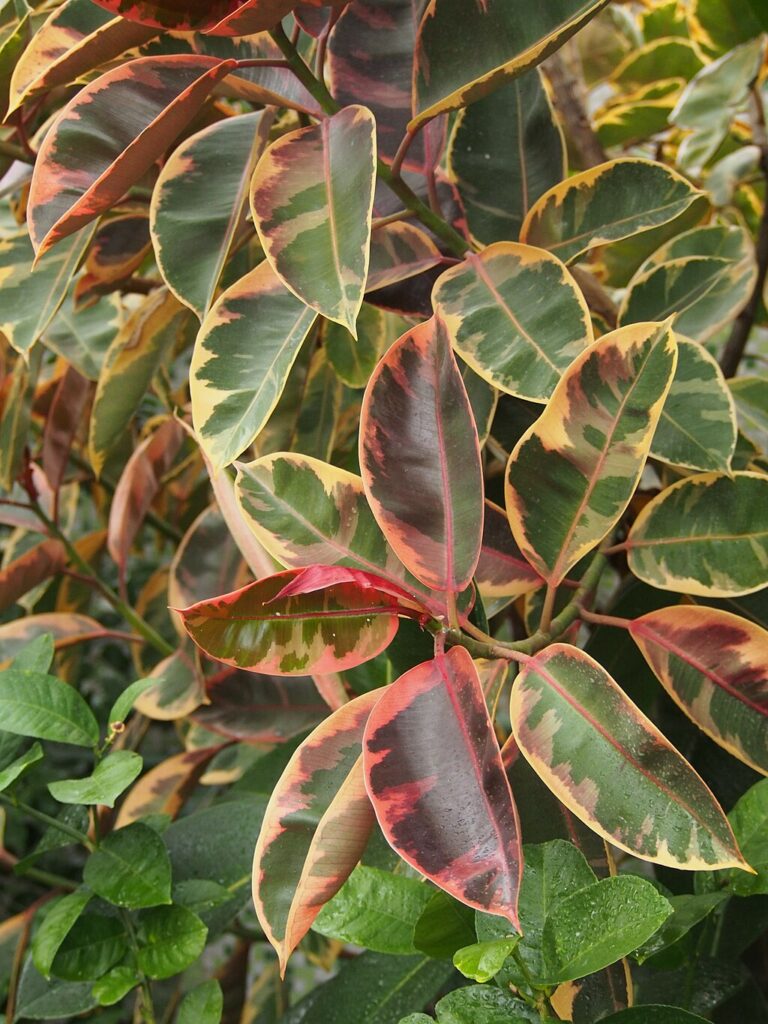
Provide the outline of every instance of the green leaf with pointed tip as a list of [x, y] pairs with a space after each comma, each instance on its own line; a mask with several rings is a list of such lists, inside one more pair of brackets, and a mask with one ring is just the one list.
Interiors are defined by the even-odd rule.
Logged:
[[542, 81], [541, 72], [535, 69], [460, 111], [455, 121], [448, 147], [449, 172], [461, 196], [472, 235], [484, 243], [517, 238], [523, 221], [531, 205], [545, 192], [565, 177], [564, 140]]
[[16, 351], [25, 356], [37, 340], [44, 334], [65, 298], [72, 278], [93, 236], [94, 226], [89, 226], [76, 233], [54, 253], [43, 256], [33, 269], [35, 255], [26, 230], [0, 239], [0, 286], [3, 292], [3, 302], [0, 317], [0, 331]]
[[673, 912], [660, 927], [633, 955], [641, 965], [648, 958], [678, 942], [711, 913], [729, 896], [724, 892], [674, 896], [667, 897]]
[[[606, 5], [607, 0], [550, 0], [526, 11], [526, 16], [522, 19], [515, 7], [501, 0], [487, 0], [482, 4], [468, 7], [460, 0], [431, 0], [424, 11], [417, 36], [413, 94], [414, 116], [408, 127], [412, 129], [442, 112], [465, 106], [542, 61], [564, 43]], [[472, 39], [472, 46], [467, 48], [467, 39]]]
[[672, 465], [703, 471], [711, 470], [728, 473], [736, 442], [736, 425], [733, 404], [725, 379], [716, 361], [705, 348], [696, 342], [677, 337], [678, 359], [674, 378], [663, 407], [650, 449], [651, 456]]
[[285, 288], [265, 261], [224, 292], [203, 322], [195, 344], [190, 371], [193, 422], [204, 451], [216, 470], [230, 463], [254, 441], [276, 406], [296, 357], [316, 318], [316, 313]]
[[119, 1002], [133, 989], [140, 984], [140, 976], [134, 967], [117, 965], [111, 969], [93, 984], [93, 994], [101, 1006], [112, 1006]]
[[[340, 380], [351, 388], [364, 388], [382, 353], [406, 326], [404, 322], [366, 303], [361, 309], [356, 326], [356, 338], [344, 327], [330, 321], [325, 324], [323, 336], [326, 355]], [[396, 322], [396, 334], [391, 333], [393, 322]]]
[[74, 1019], [94, 1008], [98, 1004], [91, 992], [91, 983], [71, 983], [56, 979], [46, 980], [36, 969], [30, 957], [23, 966], [20, 978], [16, 1008], [18, 1020], [52, 1020], [65, 1018]]
[[87, 910], [79, 915], [59, 947], [51, 967], [51, 974], [69, 981], [88, 981], [97, 979], [125, 956], [129, 949], [129, 940], [125, 925], [121, 918]]
[[24, 754], [14, 760], [8, 765], [0, 771], [0, 792], [4, 791], [26, 772], [26, 770], [34, 764], [43, 759], [44, 755], [43, 750], [39, 743], [35, 742]]
[[36, 968], [46, 978], [50, 976], [52, 964], [61, 945], [91, 899], [93, 894], [85, 890], [79, 890], [61, 897], [48, 909], [41, 924], [35, 933], [31, 946], [32, 958]]
[[[426, 905], [416, 925], [414, 932], [414, 944], [417, 949], [433, 958], [451, 960], [457, 950], [476, 941], [476, 937], [474, 924], [476, 912], [441, 890], [433, 891], [430, 901]], [[510, 926], [501, 919], [486, 915], [496, 921], [508, 931]]]
[[666, 223], [683, 213], [701, 194], [684, 178], [661, 163], [635, 158], [620, 158], [599, 165], [572, 177], [555, 186], [539, 198], [530, 210], [521, 229], [521, 241], [547, 249], [567, 264], [595, 246], [617, 241]]
[[764, 779], [754, 785], [739, 799], [729, 815], [729, 819], [738, 840], [756, 873], [752, 876], [740, 871], [730, 870], [716, 877], [726, 883], [727, 890], [741, 896], [756, 894], [768, 894], [768, 779]]
[[[213, 303], [225, 265], [238, 231], [244, 226], [251, 175], [266, 141], [271, 118], [257, 112], [224, 119], [206, 127], [183, 142], [167, 160], [154, 188], [150, 210], [150, 221], [155, 253], [161, 273], [172, 292], [203, 320]], [[213, 175], [217, 187], [210, 188]]]
[[660, 320], [675, 314], [675, 331], [703, 343], [729, 322], [744, 305], [753, 289], [757, 271], [752, 254], [737, 262], [722, 257], [690, 256], [667, 261], [639, 274], [631, 281], [619, 311], [619, 324], [626, 324], [649, 320]]
[[0, 674], [0, 718], [3, 730], [19, 735], [89, 747], [95, 746], [99, 738], [98, 723], [84, 699], [72, 687], [50, 675], [10, 668]]
[[373, 867], [358, 865], [336, 895], [321, 910], [311, 927], [321, 934], [383, 953], [410, 954], [417, 952], [413, 939], [415, 926], [435, 890], [420, 880], [399, 875]]
[[117, 750], [107, 756], [96, 767], [92, 775], [82, 779], [73, 779], [57, 781], [49, 784], [48, 789], [52, 796], [61, 803], [71, 804], [102, 805], [113, 807], [116, 800], [141, 772], [143, 761], [139, 754], [126, 750]]
[[606, 840], [642, 859], [690, 870], [703, 870], [714, 867], [746, 867], [724, 814], [699, 776], [642, 712], [630, 701], [609, 674], [587, 654], [564, 643], [554, 644], [527, 662], [513, 684], [510, 712], [516, 742], [532, 767], [563, 804]]
[[642, 580], [660, 589], [708, 597], [724, 597], [744, 595], [768, 586], [768, 477], [758, 473], [739, 472], [729, 476], [705, 472], [679, 481], [664, 490], [645, 506], [634, 522], [626, 542], [630, 570]]
[[374, 116], [364, 106], [352, 105], [315, 125], [284, 135], [266, 150], [255, 169], [251, 186], [251, 208], [262, 246], [275, 272], [299, 299], [328, 319], [336, 321], [353, 333], [365, 290], [368, 271], [376, 153]]
[[44, 633], [34, 639], [14, 655], [12, 665], [13, 669], [45, 673], [49, 672], [55, 652], [53, 635], [49, 633]]
[[648, 940], [672, 913], [672, 906], [649, 881], [630, 875], [621, 875], [600, 880], [555, 904], [544, 926], [543, 939], [545, 983], [555, 984], [592, 974], [617, 961]]
[[506, 507], [515, 540], [528, 561], [546, 580], [559, 585], [570, 569], [614, 527], [626, 508], [637, 486], [676, 366], [676, 344], [669, 323], [627, 326], [602, 337], [575, 360], [557, 385], [542, 415], [522, 436], [509, 458], [506, 482]]
[[171, 863], [162, 840], [154, 830], [138, 821], [110, 833], [102, 841], [86, 863], [83, 878], [86, 885], [105, 900], [117, 906], [133, 909], [171, 903]]
[[149, 978], [161, 980], [182, 972], [198, 958], [204, 949], [208, 930], [198, 916], [184, 907], [175, 905], [166, 907], [157, 907], [142, 911], [139, 917], [139, 939], [138, 966]]
[[157, 685], [157, 678], [144, 678], [136, 681], [128, 686], [117, 699], [110, 710], [107, 721], [110, 726], [114, 723], [122, 723], [130, 713], [136, 700], [147, 690], [151, 687]]
[[[591, 322], [587, 305], [572, 276], [563, 264], [544, 250], [509, 242], [499, 242], [484, 249], [481, 253], [468, 255], [463, 262], [445, 272], [436, 282], [432, 296], [434, 308], [444, 322], [454, 348], [474, 371], [496, 388], [528, 400], [544, 401], [550, 396], [562, 373], [593, 341]], [[547, 303], [540, 301], [543, 294], [547, 294]]]
[[223, 1009], [223, 995], [220, 983], [217, 979], [212, 979], [199, 985], [186, 995], [180, 1004], [176, 1019], [177, 1024], [219, 1024]]
[[464, 976], [480, 983], [488, 982], [497, 975], [502, 968], [506, 959], [513, 951], [520, 940], [520, 935], [509, 938], [494, 939], [477, 943], [457, 950], [453, 957], [453, 964]]

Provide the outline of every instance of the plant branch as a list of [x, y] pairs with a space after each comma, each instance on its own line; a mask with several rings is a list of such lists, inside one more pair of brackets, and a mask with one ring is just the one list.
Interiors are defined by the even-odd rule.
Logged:
[[23, 814], [32, 819], [48, 827], [58, 830], [80, 844], [92, 851], [96, 848], [90, 838], [84, 833], [63, 822], [52, 817], [21, 801], [15, 800], [0, 792], [0, 803]]
[[753, 133], [753, 139], [760, 151], [759, 165], [765, 184], [765, 193], [762, 213], [755, 248], [757, 267], [757, 275], [752, 293], [747, 303], [735, 320], [720, 359], [720, 365], [725, 377], [732, 377], [736, 375], [761, 303], [768, 273], [768, 133], [766, 129], [766, 117], [759, 86], [754, 86], [753, 91], [755, 114]]
[[175, 648], [170, 644], [144, 619], [111, 588], [96, 575], [88, 563], [80, 554], [55, 522], [48, 517], [36, 500], [33, 504], [35, 513], [48, 530], [49, 534], [59, 540], [64, 546], [70, 559], [86, 577], [93, 581], [94, 585], [104, 597], [142, 637], [161, 654], [166, 657], [175, 653]]
[[31, 165], [34, 161], [26, 151], [20, 146], [12, 142], [5, 140], [0, 140], [0, 156], [4, 156]]
[[592, 624], [601, 625], [624, 629], [629, 629], [633, 621], [627, 618], [597, 613], [581, 606], [579, 617], [583, 620]]
[[[469, 243], [449, 224], [418, 197], [414, 191], [381, 160], [377, 159], [376, 167], [378, 176], [425, 225], [453, 251], [460, 256], [469, 250]], [[299, 80], [327, 114], [337, 113], [341, 108], [331, 95], [323, 82], [316, 78], [301, 57], [280, 24], [269, 32], [273, 40], [283, 53], [289, 66]]]
[[585, 107], [583, 82], [573, 69], [567, 64], [561, 51], [550, 57], [543, 66], [552, 87], [555, 107], [562, 117], [565, 124], [567, 138], [576, 152], [577, 161], [583, 170], [605, 162], [607, 158], [604, 148], [594, 131]]

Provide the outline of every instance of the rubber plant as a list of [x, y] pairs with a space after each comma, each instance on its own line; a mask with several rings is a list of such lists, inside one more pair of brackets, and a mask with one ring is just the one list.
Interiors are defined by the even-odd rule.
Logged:
[[[323, 6], [315, 0], [68, 0], [38, 4], [0, 3], [0, 192], [0, 338], [2, 345], [0, 644], [0, 799], [9, 830], [0, 865], [37, 891], [0, 925], [8, 1021], [53, 1017], [215, 1023], [224, 1020], [398, 1024], [558, 1020], [647, 1024], [768, 1019], [765, 999], [747, 971], [712, 992], [698, 980], [732, 940], [739, 956], [757, 937], [734, 940], [737, 901], [767, 893], [768, 655], [768, 386], [764, 375], [768, 256], [765, 6], [758, 0], [544, 0], [527, 8], [510, 0], [355, 0]], [[298, 971], [349, 962], [298, 1002], [289, 987], [297, 949]], [[52, 870], [49, 852], [74, 843], [80, 852]], [[247, 956], [257, 949], [258, 979], [246, 995]], [[219, 967], [190, 969], [206, 947]]]

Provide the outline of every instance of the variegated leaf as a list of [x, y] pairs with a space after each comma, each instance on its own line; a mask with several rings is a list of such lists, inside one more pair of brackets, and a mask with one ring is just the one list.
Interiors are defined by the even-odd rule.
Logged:
[[685, 211], [701, 194], [681, 176], [663, 164], [636, 158], [622, 158], [604, 163], [567, 179], [541, 196], [529, 211], [521, 229], [521, 241], [547, 249], [568, 264], [595, 246], [620, 240], [671, 221]]
[[[234, 62], [206, 56], [173, 55], [141, 58], [127, 62], [99, 77], [78, 93], [59, 114], [40, 147], [31, 184], [28, 209], [30, 235], [37, 255], [115, 205], [165, 151], [204, 103], [213, 88], [234, 66]], [[116, 108], [123, 112], [118, 119], [113, 115]]]
[[637, 486], [676, 366], [676, 342], [668, 323], [631, 325], [606, 335], [579, 356], [561, 379], [541, 416], [523, 435], [509, 458], [506, 482], [506, 506], [515, 540], [533, 567], [552, 585], [560, 584], [567, 572], [613, 528], [626, 508]]
[[90, 0], [67, 0], [56, 8], [34, 34], [15, 67], [11, 80], [9, 94], [9, 112], [13, 112], [28, 98], [38, 92], [74, 82], [77, 78], [156, 36], [156, 30], [109, 15]]
[[[151, 229], [158, 266], [166, 282], [175, 295], [203, 319], [213, 303], [226, 262], [238, 233], [245, 226], [250, 182], [255, 164], [267, 140], [272, 118], [260, 112], [225, 119], [207, 127], [184, 141], [165, 163], [154, 189], [151, 207]], [[210, 188], [214, 177], [216, 185]]]
[[304, 570], [291, 570], [259, 581], [232, 593], [179, 610], [186, 630], [198, 646], [211, 657], [235, 667], [276, 675], [324, 674], [351, 668], [373, 658], [388, 646], [398, 629], [398, 602], [393, 596], [351, 583], [340, 583], [323, 590], [286, 598], [277, 595]]
[[459, 355], [483, 378], [500, 390], [532, 401], [546, 401], [563, 372], [593, 341], [590, 315], [585, 301], [570, 273], [562, 263], [544, 250], [511, 242], [499, 242], [484, 249], [481, 253], [468, 255], [463, 262], [443, 273], [435, 284], [432, 296], [434, 308], [442, 320]]
[[349, 106], [319, 124], [284, 135], [266, 150], [255, 169], [251, 186], [251, 208], [262, 245], [273, 269], [297, 297], [322, 315], [347, 327], [353, 333], [365, 290], [368, 270], [376, 155], [375, 122], [369, 110], [361, 106]]
[[694, 341], [678, 337], [678, 360], [674, 378], [663, 407], [650, 449], [650, 455], [672, 465], [703, 471], [711, 470], [728, 472], [736, 443], [736, 423], [733, 404], [726, 382], [716, 361], [703, 346]]
[[523, 221], [531, 205], [545, 192], [566, 176], [564, 139], [543, 84], [540, 71], [534, 69], [460, 111], [454, 123], [448, 146], [448, 170], [460, 194], [472, 235], [484, 243], [517, 238]]
[[682, 605], [651, 612], [631, 622], [630, 632], [654, 672], [680, 708], [710, 737], [738, 758], [764, 774], [768, 774], [768, 631], [745, 619], [722, 610], [697, 606]]
[[316, 313], [287, 290], [267, 263], [263, 262], [224, 292], [204, 320], [196, 341], [190, 371], [193, 422], [203, 448], [216, 471], [231, 462], [254, 441], [277, 404], [291, 368], [307, 335], [315, 322]]
[[727, 384], [735, 403], [738, 425], [742, 431], [764, 454], [768, 454], [768, 377], [756, 375], [729, 378]]
[[233, 35], [258, 32], [273, 26], [290, 10], [290, 4], [285, 0], [94, 0], [101, 6], [125, 19], [161, 29], [181, 31], [214, 31], [221, 26], [225, 31], [227, 22], [231, 19], [248, 14], [255, 15], [258, 20], [257, 28], [248, 23], [246, 32], [232, 31]]
[[518, 929], [517, 904], [522, 862], [516, 810], [476, 668], [465, 649], [457, 647], [409, 670], [384, 691], [365, 728], [364, 761], [367, 788], [383, 833], [400, 856], [443, 889], [467, 905], [506, 918]]
[[565, 644], [554, 644], [527, 662], [513, 684], [510, 711], [516, 742], [534, 769], [564, 805], [609, 842], [642, 859], [678, 868], [697, 870], [728, 867], [746, 867], [723, 811], [699, 776], [642, 712], [630, 701], [607, 672], [585, 652]]
[[442, 255], [430, 237], [421, 229], [406, 221], [398, 221], [373, 228], [371, 239], [370, 261], [365, 291], [371, 291], [388, 286], [418, 275], [442, 262]]
[[414, 128], [442, 112], [465, 106], [542, 61], [560, 46], [606, 5], [607, 0], [549, 0], [534, 8], [528, 8], [522, 18], [516, 7], [502, 0], [486, 0], [480, 5], [467, 6], [459, 0], [430, 0], [424, 12], [417, 37], [413, 98], [413, 118], [409, 127]]
[[469, 584], [479, 558], [483, 512], [483, 491], [478, 438], [467, 394], [441, 320], [436, 317], [406, 333], [381, 359], [366, 388], [360, 423], [360, 461], [364, 487], [374, 515], [399, 559], [421, 582], [435, 590], [459, 592]]
[[365, 789], [360, 746], [365, 724], [382, 691], [374, 690], [348, 703], [328, 717], [297, 749], [272, 794], [254, 852], [253, 877], [253, 898], [259, 920], [280, 961], [281, 970], [284, 974], [288, 958], [324, 904], [338, 891], [362, 855], [375, 820]]
[[92, 289], [97, 294], [116, 282], [124, 281], [137, 271], [152, 248], [149, 227], [149, 218], [145, 212], [130, 211], [104, 220], [97, 229], [85, 261], [85, 273], [76, 284], [75, 297], [78, 303], [82, 302], [85, 294]]
[[634, 523], [625, 543], [630, 570], [642, 580], [660, 589], [710, 597], [727, 597], [748, 594], [768, 586], [768, 477], [759, 473], [737, 472], [731, 476], [705, 473], [685, 478], [665, 489], [643, 508]]
[[522, 596], [543, 585], [544, 581], [524, 557], [515, 543], [505, 511], [486, 499], [481, 552], [474, 578], [479, 591], [485, 601], [505, 598], [509, 600]]
[[34, 264], [34, 252], [26, 231], [0, 239], [0, 285], [3, 297], [0, 309], [0, 330], [14, 349], [25, 356], [37, 340], [44, 334], [67, 295], [70, 283], [93, 237], [93, 227], [88, 227], [76, 234], [55, 253], [51, 253]]

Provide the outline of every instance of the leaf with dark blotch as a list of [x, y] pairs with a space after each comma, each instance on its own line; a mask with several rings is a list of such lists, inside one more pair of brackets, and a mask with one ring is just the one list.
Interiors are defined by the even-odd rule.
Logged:
[[517, 928], [517, 901], [521, 869], [520, 844], [516, 811], [476, 669], [467, 651], [458, 647], [410, 670], [384, 691], [367, 724], [364, 745], [366, 783], [382, 831], [396, 852], [436, 884], [467, 905], [507, 918]]
[[291, 570], [254, 583], [240, 590], [209, 601], [203, 601], [181, 611], [186, 630], [198, 646], [211, 657], [236, 667], [279, 675], [325, 674], [353, 667], [373, 658], [388, 646], [398, 629], [397, 601], [390, 596], [349, 583], [342, 583], [318, 592], [282, 599], [276, 597], [302, 570]]
[[[284, 0], [94, 0], [101, 6], [127, 20], [161, 29], [181, 31], [211, 31], [231, 19], [250, 13], [260, 15], [259, 23], [254, 27], [250, 25], [246, 26], [248, 34], [272, 27], [290, 10], [290, 5]], [[232, 35], [243, 34], [247, 32], [233, 31]]]
[[253, 895], [259, 921], [278, 954], [283, 975], [289, 955], [307, 931], [324, 904], [340, 889], [362, 854], [375, 820], [365, 789], [361, 756], [361, 742], [365, 723], [381, 692], [373, 691], [346, 704], [328, 718], [300, 745], [272, 793], [254, 855], [253, 874]]
[[726, 817], [701, 778], [644, 714], [630, 701], [607, 672], [587, 654], [566, 644], [554, 644], [527, 662], [513, 684], [510, 712], [516, 742], [534, 769], [565, 806], [609, 842], [644, 860], [692, 870], [732, 867], [748, 868], [741, 856]]
[[506, 506], [515, 540], [533, 567], [552, 584], [560, 584], [569, 570], [615, 526], [635, 492], [676, 366], [677, 355], [674, 337], [669, 322], [632, 325], [607, 334], [576, 358], [557, 385], [542, 415], [522, 436], [508, 460], [506, 487]]
[[486, 499], [481, 552], [475, 572], [475, 582], [483, 598], [517, 598], [543, 585], [543, 579], [532, 567], [522, 554], [513, 537], [505, 511]]
[[[148, 216], [144, 213], [131, 212], [113, 217], [105, 221], [98, 227], [85, 261], [86, 279], [95, 290], [105, 289], [116, 282], [124, 281], [137, 271], [152, 247]], [[77, 287], [78, 298], [83, 287], [81, 279]]]
[[129, 792], [121, 804], [115, 825], [118, 830], [142, 818], [157, 814], [175, 818], [194, 789], [211, 760], [222, 748], [224, 744], [176, 754], [160, 762], [140, 778]]
[[375, 122], [368, 108], [358, 105], [347, 107], [318, 124], [284, 135], [266, 149], [256, 167], [251, 184], [251, 210], [266, 256], [277, 275], [303, 303], [354, 333], [365, 290], [368, 270], [376, 154]]
[[387, 539], [403, 563], [423, 584], [441, 591], [462, 591], [471, 580], [479, 556], [483, 515], [483, 492], [478, 438], [467, 394], [442, 322], [435, 317], [405, 334], [381, 359], [366, 389], [360, 424], [360, 461], [365, 491], [374, 514]]
[[768, 632], [748, 620], [719, 609], [682, 605], [651, 612], [631, 622], [630, 632], [652, 669], [679, 707], [709, 736], [740, 759], [762, 773], [768, 774]]
[[72, 366], [68, 366], [58, 383], [50, 408], [46, 417], [43, 435], [42, 466], [48, 481], [54, 491], [60, 488], [66, 472], [71, 448], [92, 395], [93, 385]]
[[[234, 62], [206, 56], [173, 55], [164, 57], [146, 57], [127, 62], [96, 79], [79, 92], [60, 113], [40, 147], [31, 185], [28, 210], [30, 235], [38, 257], [57, 242], [112, 207], [137, 182], [195, 115], [218, 82], [233, 68]], [[123, 113], [118, 119], [113, 114], [117, 108]]]
[[366, 284], [366, 291], [371, 291], [388, 286], [418, 275], [442, 262], [442, 255], [428, 235], [421, 229], [407, 222], [400, 221], [375, 227], [372, 232], [369, 269]]

